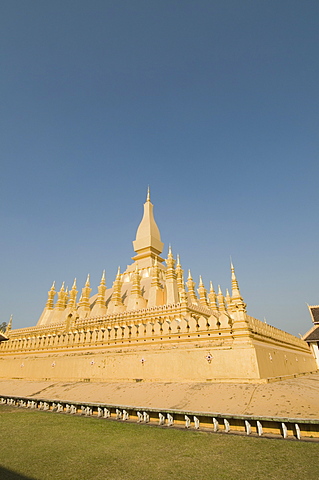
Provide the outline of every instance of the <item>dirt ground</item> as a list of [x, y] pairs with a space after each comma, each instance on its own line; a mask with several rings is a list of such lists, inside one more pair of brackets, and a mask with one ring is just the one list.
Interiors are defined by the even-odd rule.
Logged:
[[56, 382], [13, 380], [0, 380], [0, 395], [26, 396], [51, 400], [56, 400], [105, 403], [110, 405], [165, 409], [177, 409], [201, 412], [242, 415], [300, 418], [314, 418], [319, 419], [319, 372], [287, 380], [263, 384], [207, 383], [150, 383], [146, 382], [132, 383], [110, 383]]

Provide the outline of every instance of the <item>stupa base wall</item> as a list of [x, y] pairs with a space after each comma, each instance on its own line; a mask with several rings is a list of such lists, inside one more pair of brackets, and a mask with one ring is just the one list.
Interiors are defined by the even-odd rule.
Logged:
[[59, 351], [8, 353], [0, 357], [0, 379], [45, 380], [54, 381], [139, 382], [206, 382], [215, 381], [238, 382], [260, 382], [283, 378], [316, 370], [316, 364], [311, 352], [264, 343], [243, 341], [224, 346], [206, 342], [189, 345], [189, 343], [151, 344], [126, 347], [117, 345], [107, 348], [96, 348], [70, 349]]
[[311, 353], [306, 353], [296, 349], [277, 346], [273, 347], [269, 345], [260, 344], [256, 343], [255, 347], [260, 376], [261, 378], [276, 379], [288, 378], [292, 376], [309, 372], [313, 372], [317, 370], [317, 366]]

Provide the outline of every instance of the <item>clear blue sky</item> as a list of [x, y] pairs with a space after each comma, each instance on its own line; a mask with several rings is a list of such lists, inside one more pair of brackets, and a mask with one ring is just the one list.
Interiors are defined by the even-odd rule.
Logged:
[[95, 293], [103, 268], [110, 287], [119, 264], [124, 269], [134, 254], [132, 246], [149, 183], [156, 217], [165, 245], [165, 256], [170, 242], [175, 254], [180, 253], [183, 269], [190, 268], [196, 282], [200, 273], [207, 287], [211, 279], [215, 286], [230, 287], [229, 257], [233, 259], [241, 290], [251, 315], [295, 334], [307, 332], [311, 325], [306, 303], [319, 304], [319, 252], [318, 248], [319, 164], [318, 160], [319, 140], [319, 65], [319, 0], [125, 0], [28, 0], [2, 0], [0, 4], [0, 92], [1, 178], [0, 321], [7, 321], [13, 312], [15, 328], [35, 325], [45, 303], [52, 280], [71, 286], [75, 275], [81, 288], [89, 272]]

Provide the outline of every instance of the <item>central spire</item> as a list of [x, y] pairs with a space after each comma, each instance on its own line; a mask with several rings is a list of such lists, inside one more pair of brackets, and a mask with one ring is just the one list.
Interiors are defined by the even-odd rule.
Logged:
[[161, 241], [160, 232], [154, 218], [153, 211], [153, 205], [150, 199], [150, 190], [148, 186], [146, 202], [144, 204], [144, 214], [136, 233], [136, 238], [133, 242], [134, 251], [138, 254], [132, 259], [136, 261], [141, 259], [145, 264], [144, 259], [153, 259], [157, 258], [158, 261], [163, 262], [163, 260], [158, 256], [161, 254], [164, 245]]

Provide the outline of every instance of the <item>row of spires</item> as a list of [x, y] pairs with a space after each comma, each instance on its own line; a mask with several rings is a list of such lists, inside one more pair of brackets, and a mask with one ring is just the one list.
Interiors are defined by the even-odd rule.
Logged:
[[[211, 281], [208, 293], [200, 276], [197, 290], [199, 299], [196, 294], [196, 285], [189, 269], [186, 284], [188, 292], [186, 292], [184, 280], [184, 272], [181, 266], [179, 255], [176, 262], [173, 256], [171, 246], [166, 261], [166, 304], [178, 303], [187, 304], [189, 299], [192, 304], [199, 304], [213, 310], [225, 311], [233, 307], [245, 309], [245, 305], [240, 293], [234, 267], [231, 261], [232, 296], [227, 289], [225, 298], [219, 285], [217, 295]], [[113, 290], [108, 309], [109, 313], [138, 309], [146, 307], [146, 301], [143, 296], [140, 283], [142, 279], [137, 265], [131, 277], [132, 286], [128, 301], [127, 307], [123, 304], [122, 295], [123, 276], [120, 272], [120, 266], [113, 284]], [[90, 275], [88, 275], [78, 303], [76, 303], [77, 292], [76, 278], [70, 291], [66, 288], [63, 283], [59, 292], [55, 291], [55, 281], [48, 293], [48, 299], [46, 305], [47, 310], [52, 310], [54, 306], [54, 298], [57, 293], [58, 298], [54, 308], [61, 311], [67, 308], [71, 310], [78, 308], [80, 312], [90, 312]], [[160, 270], [156, 257], [151, 270], [151, 283], [147, 307], [160, 305], [164, 303], [163, 290], [160, 280]], [[105, 300], [106, 283], [104, 270], [102, 275], [94, 308], [101, 314], [106, 313]]]

